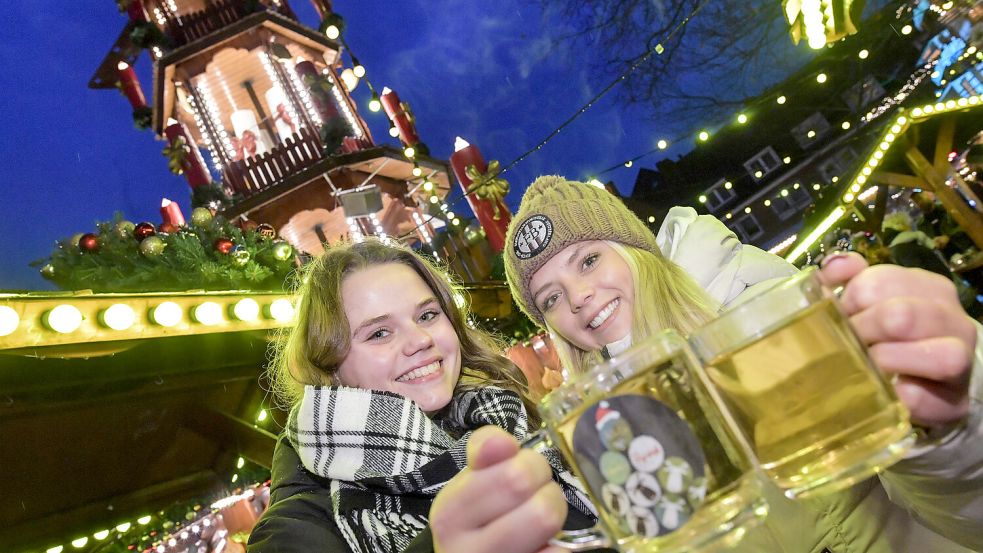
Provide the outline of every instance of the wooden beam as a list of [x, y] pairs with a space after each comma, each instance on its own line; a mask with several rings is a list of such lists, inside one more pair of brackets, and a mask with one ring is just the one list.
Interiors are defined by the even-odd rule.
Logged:
[[56, 513], [11, 527], [0, 527], [0, 551], [18, 551], [35, 550], [42, 551], [50, 547], [61, 544], [67, 545], [69, 541], [99, 528], [109, 528], [118, 523], [151, 513], [179, 501], [208, 496], [222, 489], [222, 485], [217, 475], [210, 471], [201, 471], [169, 481], [160, 483], [120, 496], [112, 497], [64, 512]]
[[967, 185], [965, 181], [956, 171], [951, 176], [956, 187], [958, 187], [961, 193], [973, 202], [973, 209], [978, 213], [983, 213], [983, 203], [971, 187]]
[[185, 423], [186, 427], [217, 443], [222, 445], [227, 449], [235, 450], [240, 456], [260, 466], [267, 468], [271, 467], [274, 448], [277, 439], [276, 435], [261, 428], [250, 422], [217, 410], [202, 408], [189, 413]]
[[934, 156], [933, 167], [938, 174], [945, 175], [951, 170], [951, 165], [948, 156], [952, 149], [955, 129], [955, 118], [952, 114], [943, 117], [937, 132]]
[[873, 232], [878, 233], [880, 232], [883, 224], [883, 220], [885, 215], [890, 193], [890, 187], [887, 185], [883, 185], [878, 187], [875, 200], [875, 206], [871, 217], [870, 224]]
[[983, 220], [953, 189], [946, 185], [944, 176], [940, 174], [917, 148], [911, 147], [904, 154], [907, 162], [914, 172], [931, 185], [931, 189], [936, 195], [951, 216], [973, 241], [977, 248], [983, 250]]
[[875, 171], [869, 178], [868, 182], [875, 183], [879, 185], [885, 185], [894, 186], [911, 189], [927, 189], [928, 187], [924, 180], [917, 176], [884, 171]]

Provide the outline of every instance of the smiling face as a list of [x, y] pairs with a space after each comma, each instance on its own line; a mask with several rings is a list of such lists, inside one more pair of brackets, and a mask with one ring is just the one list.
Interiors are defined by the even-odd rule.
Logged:
[[428, 414], [439, 410], [450, 402], [461, 371], [461, 351], [459, 339], [447, 315], [443, 312], [435, 294], [412, 268], [395, 262], [365, 268], [350, 274], [342, 282], [341, 295], [345, 313], [351, 329], [350, 347], [337, 372], [338, 383], [346, 386], [392, 392], [414, 401]]
[[586, 351], [595, 351], [628, 335], [632, 330], [634, 300], [634, 281], [632, 273], [625, 259], [603, 241], [583, 241], [571, 244], [555, 255], [533, 275], [530, 284], [535, 304], [540, 310], [550, 328], [576, 347]]

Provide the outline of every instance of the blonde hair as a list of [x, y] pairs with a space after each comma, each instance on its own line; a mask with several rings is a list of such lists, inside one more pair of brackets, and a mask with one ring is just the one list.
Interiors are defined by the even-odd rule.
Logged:
[[522, 399], [534, 428], [540, 422], [537, 413], [528, 397], [525, 377], [515, 364], [501, 354], [504, 348], [491, 336], [468, 325], [466, 311], [455, 302], [456, 287], [448, 275], [417, 254], [403, 247], [384, 244], [374, 238], [363, 242], [332, 247], [304, 268], [299, 289], [295, 292], [298, 297], [294, 326], [281, 332], [275, 342], [271, 362], [267, 370], [274, 394], [283, 406], [289, 409], [302, 399], [305, 385], [325, 386], [337, 384], [336, 371], [350, 349], [351, 329], [345, 311], [341, 293], [342, 284], [347, 277], [363, 269], [384, 264], [401, 264], [414, 270], [434, 294], [441, 309], [448, 318], [461, 344], [461, 375], [454, 393], [485, 386], [496, 386], [516, 392]]
[[[678, 265], [661, 255], [650, 251], [612, 241], [603, 241], [622, 257], [628, 266], [633, 279], [634, 297], [632, 320], [632, 339], [636, 342], [668, 328], [687, 334], [715, 317], [720, 306]], [[591, 351], [580, 349], [547, 325], [563, 366], [575, 374], [581, 372], [603, 360], [600, 351]]]

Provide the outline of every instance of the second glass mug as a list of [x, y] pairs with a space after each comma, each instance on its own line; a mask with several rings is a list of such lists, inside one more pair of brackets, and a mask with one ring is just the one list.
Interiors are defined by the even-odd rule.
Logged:
[[839, 490], [868, 477], [898, 461], [915, 441], [906, 408], [899, 402], [892, 387], [871, 362], [832, 293], [823, 287], [814, 268], [802, 271], [764, 293], [732, 309], [691, 334], [689, 340], [722, 399], [751, 446], [765, 473], [790, 497], [806, 497]]
[[613, 547], [625, 552], [707, 552], [731, 546], [768, 514], [748, 447], [735, 424], [712, 397], [705, 373], [683, 338], [673, 331], [666, 331], [571, 379], [545, 397], [539, 405], [545, 427], [526, 440], [525, 447], [556, 447], [586, 487], [599, 515], [598, 525], [588, 530], [562, 533], [550, 543], [574, 551]]

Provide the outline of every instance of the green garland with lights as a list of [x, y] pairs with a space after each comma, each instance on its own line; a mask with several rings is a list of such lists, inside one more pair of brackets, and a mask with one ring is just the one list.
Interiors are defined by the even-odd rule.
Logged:
[[129, 292], [207, 290], [285, 290], [290, 288], [290, 279], [294, 269], [294, 251], [290, 245], [269, 236], [271, 229], [243, 230], [220, 217], [213, 217], [205, 208], [196, 208], [191, 224], [174, 229], [170, 233], [156, 232], [141, 241], [134, 237], [133, 224], [123, 220], [119, 213], [113, 221], [98, 223], [96, 232], [60, 241], [49, 257], [31, 264], [40, 268], [43, 276], [63, 289], [72, 290], [90, 289], [96, 292]]

